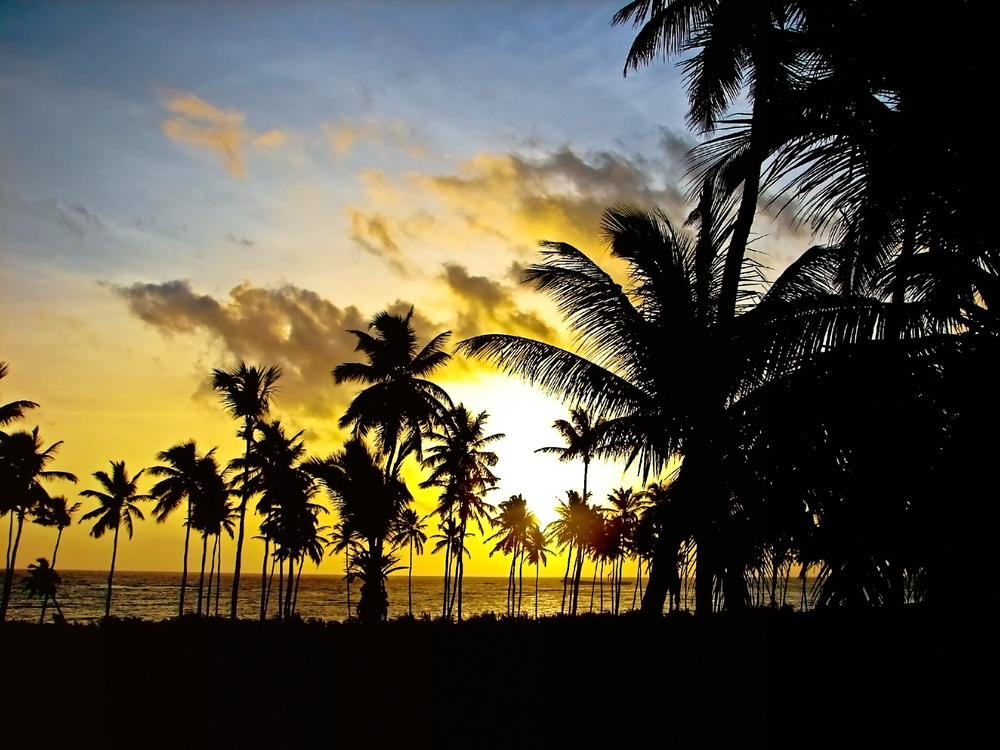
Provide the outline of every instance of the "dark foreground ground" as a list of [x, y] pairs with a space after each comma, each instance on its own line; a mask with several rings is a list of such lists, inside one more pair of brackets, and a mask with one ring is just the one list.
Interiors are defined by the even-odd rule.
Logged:
[[913, 606], [896, 612], [805, 614], [755, 612], [740, 616], [669, 616], [653, 623], [642, 619], [590, 617], [507, 622], [484, 618], [464, 623], [393, 622], [370, 630], [353, 624], [168, 621], [160, 623], [110, 621], [100, 626], [39, 626], [18, 622], [0, 626], [0, 707], [6, 739], [24, 738], [10, 747], [102, 746], [107, 747], [425, 747], [570, 746], [817, 747], [993, 744], [997, 699], [997, 631], [993, 616], [944, 617]]

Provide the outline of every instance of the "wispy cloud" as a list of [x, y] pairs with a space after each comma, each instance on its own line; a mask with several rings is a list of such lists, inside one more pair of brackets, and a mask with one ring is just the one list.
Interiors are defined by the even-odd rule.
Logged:
[[324, 122], [323, 130], [332, 151], [337, 158], [343, 157], [356, 148], [359, 144], [386, 145], [405, 152], [415, 158], [422, 158], [426, 153], [426, 146], [413, 128], [398, 117], [387, 124], [370, 117], [359, 120], [344, 117], [336, 122]]
[[247, 148], [273, 149], [284, 145], [288, 139], [287, 133], [279, 129], [255, 132], [245, 127], [246, 113], [218, 108], [190, 93], [176, 92], [167, 97], [166, 106], [172, 115], [162, 123], [163, 132], [173, 140], [209, 149], [216, 152], [228, 173], [236, 177], [245, 177], [246, 167], [244, 153]]

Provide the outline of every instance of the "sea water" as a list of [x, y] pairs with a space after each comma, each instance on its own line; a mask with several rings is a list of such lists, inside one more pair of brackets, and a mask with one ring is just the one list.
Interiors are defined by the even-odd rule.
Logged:
[[[116, 571], [113, 580], [111, 610], [112, 616], [156, 621], [178, 616], [181, 573]], [[60, 571], [62, 581], [58, 591], [58, 600], [64, 617], [70, 622], [86, 622], [100, 619], [104, 615], [108, 578], [107, 571]], [[294, 610], [302, 619], [345, 620], [348, 614], [348, 589], [342, 575], [302, 574]], [[506, 614], [508, 582], [506, 577], [467, 576], [463, 579], [463, 617], [485, 613]], [[412, 576], [412, 611], [415, 616], [441, 617], [444, 603], [443, 578], [439, 576]], [[540, 577], [537, 584], [537, 615], [544, 616], [559, 614], [563, 607], [564, 589], [562, 578]], [[600, 580], [595, 582], [585, 576], [580, 587], [578, 613], [608, 611], [612, 608], [610, 583], [606, 580], [603, 589], [603, 608]], [[42, 600], [27, 598], [22, 588], [24, 570], [15, 573], [8, 618], [38, 621]], [[241, 578], [238, 614], [241, 618], [258, 619], [260, 611], [261, 580], [259, 575], [245, 574]], [[390, 619], [402, 616], [411, 612], [409, 581], [405, 576], [389, 576], [387, 583]], [[535, 578], [526, 574], [514, 608], [532, 618], [536, 612]], [[625, 577], [622, 588], [619, 611], [626, 612], [640, 603], [635, 577]], [[199, 575], [189, 575], [185, 598], [185, 613], [197, 612], [199, 594]], [[228, 617], [233, 576], [223, 573], [217, 613]], [[789, 606], [799, 609], [802, 596], [801, 581], [793, 578], [788, 583], [785, 600]], [[216, 588], [209, 592], [207, 578], [202, 588], [202, 608], [208, 607], [210, 615], [216, 612]], [[694, 610], [694, 586], [692, 581], [682, 591], [681, 609]], [[278, 583], [276, 575], [271, 584], [269, 616], [277, 612]], [[350, 608], [356, 607], [360, 591], [355, 582], [350, 589]], [[49, 602], [45, 620], [50, 620], [56, 609]], [[458, 614], [456, 602], [451, 616]]]

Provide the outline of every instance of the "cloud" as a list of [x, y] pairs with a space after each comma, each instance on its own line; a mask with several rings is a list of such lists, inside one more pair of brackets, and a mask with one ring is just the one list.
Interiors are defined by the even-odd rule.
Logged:
[[[355, 351], [357, 339], [349, 330], [367, 330], [370, 318], [353, 306], [341, 308], [313, 292], [293, 285], [265, 288], [242, 284], [233, 288], [223, 300], [196, 292], [188, 280], [174, 280], [163, 283], [138, 283], [126, 286], [112, 286], [114, 293], [124, 300], [132, 314], [165, 335], [206, 334], [221, 346], [228, 362], [219, 362], [220, 367], [239, 361], [283, 368], [278, 404], [282, 410], [296, 411], [305, 415], [334, 421], [342, 414], [357, 391], [357, 387], [335, 386], [331, 378], [331, 370], [342, 362], [363, 361], [363, 356]], [[411, 321], [421, 341], [425, 342], [447, 328], [416, 312]], [[391, 313], [404, 315], [413, 307], [409, 302], [398, 300], [385, 308]], [[206, 378], [198, 396], [211, 396], [211, 391]]]
[[399, 246], [392, 236], [392, 231], [390, 223], [387, 218], [380, 213], [374, 213], [367, 216], [354, 209], [347, 208], [351, 224], [350, 236], [362, 249], [385, 262], [391, 269], [400, 274], [406, 273], [409, 267]]
[[457, 340], [485, 333], [506, 333], [523, 336], [558, 344], [557, 332], [534, 311], [521, 309], [517, 301], [515, 288], [482, 276], [471, 275], [465, 267], [458, 264], [446, 264], [439, 280], [443, 282], [458, 304], [457, 321], [454, 331]]
[[246, 113], [233, 110], [222, 110], [191, 94], [179, 92], [171, 94], [165, 104], [172, 115], [162, 123], [163, 132], [173, 140], [209, 149], [216, 152], [227, 172], [236, 177], [244, 177], [246, 173], [244, 154], [245, 148], [274, 149], [287, 143], [287, 134], [281, 130], [271, 130], [257, 133], [245, 128]]
[[68, 205], [50, 198], [30, 198], [18, 191], [0, 187], [0, 203], [11, 205], [19, 211], [28, 213], [61, 226], [78, 239], [82, 239], [87, 232], [94, 231], [103, 232], [109, 228], [109, 222], [88, 207], [78, 203]]
[[359, 121], [344, 116], [337, 123], [329, 122], [323, 123], [323, 130], [328, 142], [336, 157], [341, 158], [350, 152], [361, 143], [368, 143], [374, 145], [387, 145], [407, 153], [414, 158], [420, 158], [426, 155], [426, 147], [413, 128], [398, 117], [389, 124], [384, 124], [373, 118], [366, 118]]

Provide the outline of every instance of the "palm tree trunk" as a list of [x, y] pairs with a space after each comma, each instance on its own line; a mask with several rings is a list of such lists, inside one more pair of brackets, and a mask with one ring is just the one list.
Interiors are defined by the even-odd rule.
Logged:
[[535, 619], [538, 620], [538, 588], [539, 566], [539, 562], [536, 562], [535, 594], [534, 606], [535, 610]]
[[214, 612], [215, 617], [219, 617], [219, 606], [221, 586], [221, 573], [223, 550], [221, 535], [221, 530], [217, 536], [218, 544], [218, 563], [216, 571], [215, 609]]
[[283, 613], [282, 609], [283, 605], [283, 599], [284, 581], [283, 577], [284, 567], [284, 561], [282, 557], [278, 555], [278, 564], [279, 586], [277, 601], [277, 619], [279, 620], [283, 619]]
[[294, 572], [294, 557], [289, 557], [288, 574], [285, 598], [285, 619], [290, 619], [291, 617], [293, 602], [293, 596], [294, 584], [293, 580]]
[[507, 616], [511, 616], [513, 612], [514, 588], [515, 577], [516, 545], [515, 543], [515, 552], [512, 556], [508, 577], [508, 581], [506, 605], [506, 612]]
[[569, 542], [567, 556], [567, 565], [563, 580], [563, 591], [561, 608], [560, 613], [565, 615], [566, 611], [566, 604], [567, 588], [568, 584], [570, 567], [572, 559], [573, 546], [572, 542]]
[[458, 555], [458, 562], [456, 579], [458, 588], [458, 601], [457, 618], [458, 622], [462, 622], [462, 616], [464, 572], [464, 550], [465, 548], [464, 541], [467, 529], [467, 517], [462, 522], [460, 536], [460, 547]]
[[113, 551], [109, 573], [106, 596], [105, 619], [110, 617], [111, 602], [114, 572], [116, 561], [118, 536], [120, 527], [116, 526], [113, 542]]
[[203, 536], [203, 554], [202, 554], [198, 594], [198, 617], [202, 616], [203, 612], [204, 577], [207, 552], [207, 532]]
[[183, 617], [184, 613], [185, 597], [187, 584], [188, 570], [189, 541], [191, 525], [191, 501], [189, 496], [187, 503], [187, 517], [185, 529], [184, 554], [182, 564], [182, 576], [179, 599], [179, 608], [178, 617]]
[[22, 532], [24, 512], [23, 509], [17, 509], [17, 531], [11, 548], [10, 537], [10, 531], [12, 531], [14, 510], [11, 511], [11, 525], [9, 533], [8, 554], [8, 560], [7, 567], [5, 571], [2, 596], [2, 600], [0, 600], [0, 622], [5, 621], [11, 595], [14, 570], [16, 563], [16, 557]]
[[603, 609], [603, 561], [599, 562], [595, 557], [594, 564], [594, 568], [592, 576], [591, 595], [589, 605], [589, 612], [593, 612], [593, 606], [597, 584], [597, 578], [599, 567], [601, 574], [601, 606]]
[[345, 549], [345, 576], [347, 592], [347, 619], [349, 622], [352, 617], [351, 604], [351, 587], [350, 564], [350, 551], [349, 546]]
[[267, 595], [265, 599], [265, 608], [267, 609], [269, 606], [270, 594], [272, 589], [275, 566], [276, 566], [276, 559], [272, 553], [272, 563], [268, 579], [267, 586]]
[[413, 538], [411, 537], [410, 542], [409, 559], [408, 582], [408, 604], [409, 616], [413, 618], [412, 597], [412, 578], [413, 556]]
[[267, 563], [269, 548], [269, 540], [265, 535], [265, 549], [262, 564], [261, 593], [260, 614], [260, 621], [264, 621], [266, 617], [267, 595], [267, 590], [266, 586], [267, 580]]
[[206, 611], [206, 616], [211, 614], [211, 607], [214, 578], [215, 580], [216, 558], [218, 547], [218, 536], [213, 543], [209, 572], [205, 611]]
[[248, 475], [249, 471], [249, 458], [252, 435], [251, 431], [252, 421], [248, 416], [245, 421], [246, 443], [242, 498], [239, 508], [239, 524], [234, 567], [234, 576], [232, 592], [230, 619], [237, 620], [237, 611], [241, 570], [242, 550], [245, 528], [245, 518], [249, 497]]
[[291, 597], [291, 603], [289, 613], [289, 618], [295, 612], [301, 576], [304, 565], [305, 556], [303, 555], [300, 559], [295, 581], [294, 592]]
[[523, 591], [523, 573], [524, 551], [522, 547], [518, 569], [518, 585], [517, 608], [515, 615], [516, 617], [520, 617]]

